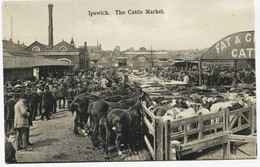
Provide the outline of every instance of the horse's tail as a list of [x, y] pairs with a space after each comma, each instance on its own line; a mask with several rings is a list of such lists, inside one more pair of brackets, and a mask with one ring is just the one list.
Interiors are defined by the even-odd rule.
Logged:
[[78, 104], [73, 101], [72, 100], [71, 106], [71, 110], [70, 111], [72, 112], [72, 116], [73, 116], [75, 111], [77, 112], [78, 106]]

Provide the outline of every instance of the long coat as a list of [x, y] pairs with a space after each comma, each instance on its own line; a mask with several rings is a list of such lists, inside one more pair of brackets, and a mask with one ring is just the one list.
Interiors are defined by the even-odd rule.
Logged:
[[14, 120], [14, 112], [15, 114], [14, 109], [14, 107], [17, 101], [18, 100], [13, 99], [15, 98], [11, 98], [5, 103], [4, 108], [5, 116], [4, 114], [5, 118], [5, 120]]
[[65, 97], [65, 92], [66, 92], [64, 87], [65, 86], [61, 85], [59, 87], [58, 85], [57, 92], [57, 97]]
[[29, 121], [27, 113], [27, 108], [22, 100], [19, 100], [15, 105], [14, 109], [15, 111], [14, 124], [14, 128], [20, 128], [24, 127], [29, 128]]

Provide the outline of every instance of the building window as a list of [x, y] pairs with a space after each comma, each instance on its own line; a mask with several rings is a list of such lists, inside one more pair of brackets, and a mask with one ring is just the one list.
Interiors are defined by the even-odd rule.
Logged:
[[66, 52], [67, 51], [67, 47], [63, 46], [62, 45], [59, 49], [60, 52]]
[[34, 46], [32, 49], [33, 52], [39, 52], [40, 50], [41, 49], [37, 46]]

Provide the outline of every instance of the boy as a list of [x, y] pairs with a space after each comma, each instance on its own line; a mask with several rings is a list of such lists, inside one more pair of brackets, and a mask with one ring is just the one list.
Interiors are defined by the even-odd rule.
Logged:
[[16, 157], [16, 151], [14, 146], [16, 138], [16, 132], [12, 131], [10, 133], [9, 131], [6, 135], [7, 139], [6, 137], [5, 148], [5, 159], [6, 163], [15, 163], [17, 162]]

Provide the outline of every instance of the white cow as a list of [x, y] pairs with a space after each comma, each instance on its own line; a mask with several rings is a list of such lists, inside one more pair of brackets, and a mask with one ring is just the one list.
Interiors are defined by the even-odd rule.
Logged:
[[[195, 116], [196, 116], [196, 113], [194, 109], [193, 108], [189, 108], [183, 111], [177, 115], [175, 120], [178, 120], [188, 118]], [[190, 130], [194, 125], [193, 124], [189, 124], [188, 126], [187, 124], [187, 130]], [[179, 128], [180, 132], [182, 129], [183, 128]]]

